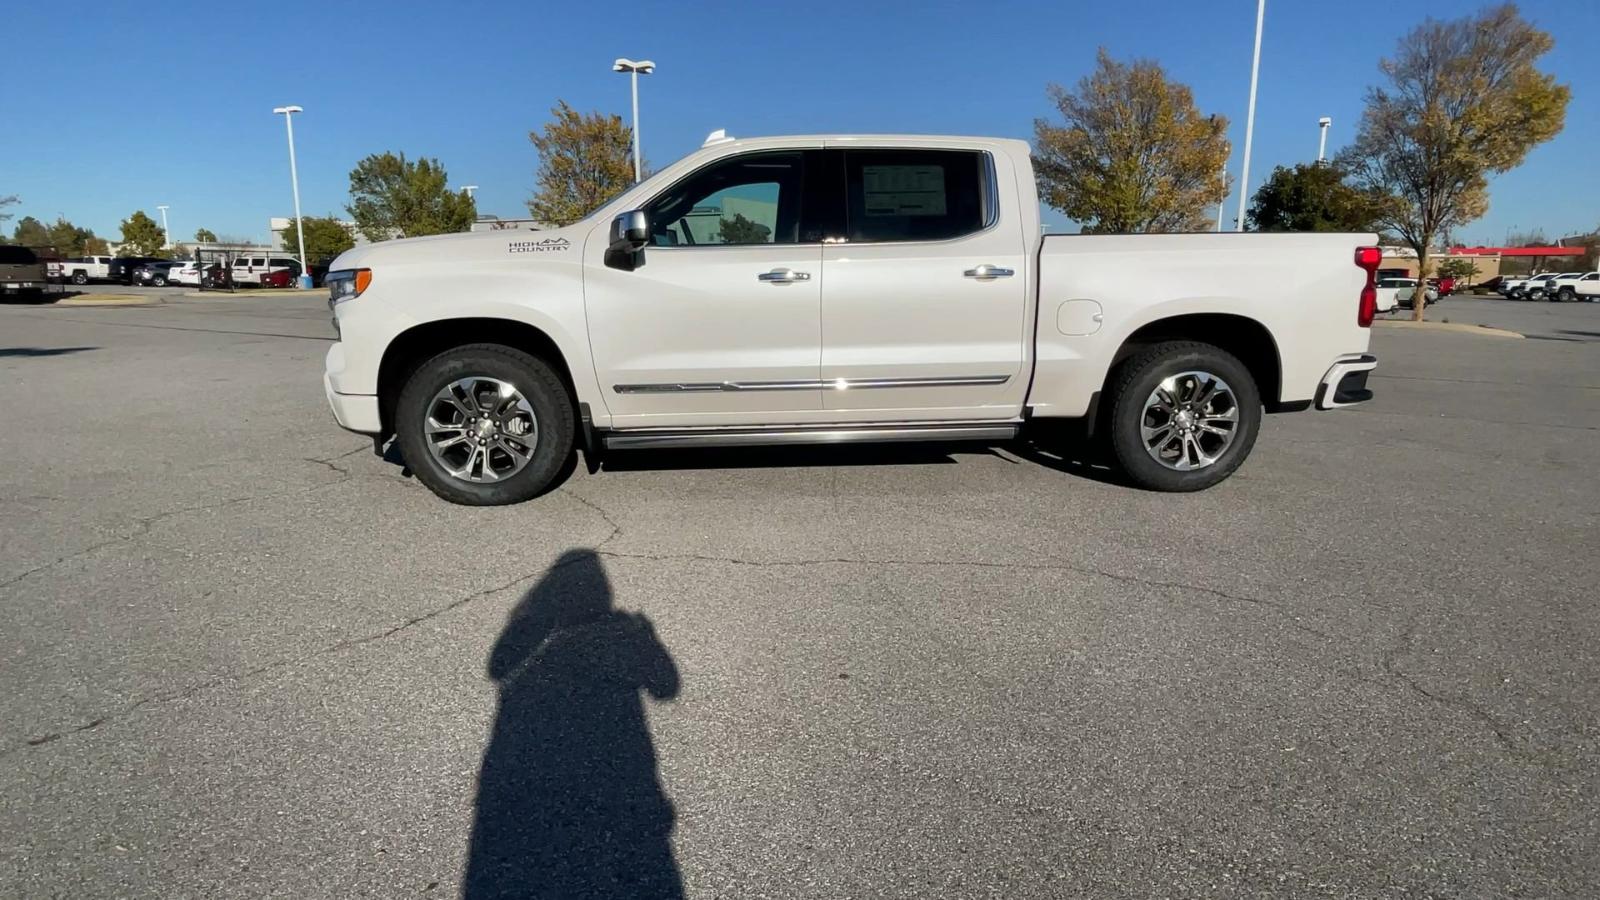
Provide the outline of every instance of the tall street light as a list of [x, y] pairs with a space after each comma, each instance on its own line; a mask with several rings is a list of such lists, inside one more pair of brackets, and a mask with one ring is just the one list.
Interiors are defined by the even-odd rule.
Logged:
[[312, 280], [306, 264], [305, 245], [299, 195], [292, 123], [292, 114], [303, 112], [302, 106], [284, 106], [273, 109], [274, 114], [283, 114], [285, 118], [287, 132], [294, 208], [301, 273], [299, 281], [302, 288], [310, 288]]
[[641, 139], [639, 125], [638, 89], [637, 82], [638, 76], [652, 74], [655, 68], [653, 61], [646, 60], [636, 61], [625, 58], [617, 58], [613, 65], [613, 71], [630, 74], [632, 94], [632, 125], [633, 147], [633, 164], [636, 183], [642, 180], [641, 171]]
[[1248, 183], [1258, 80], [1264, 11], [1266, 0], [1258, 0], [1258, 5], [1246, 132], [1244, 145], [1242, 169], [1239, 193], [1239, 210], [1235, 231], [1243, 232], [1245, 224], [1245, 208], [1248, 197]]
[[168, 224], [167, 215], [168, 205], [158, 205], [157, 208], [161, 214], [164, 237], [163, 249], [168, 248], [172, 246]]
[[465, 185], [460, 188], [466, 194], [469, 199], [473, 199], [474, 193], [480, 187], [477, 185]]
[[1325, 161], [1325, 155], [1326, 139], [1329, 126], [1331, 125], [1332, 119], [1326, 116], [1320, 118], [1318, 121], [1320, 133], [1319, 140], [1319, 147], [1317, 159], [1319, 163]]

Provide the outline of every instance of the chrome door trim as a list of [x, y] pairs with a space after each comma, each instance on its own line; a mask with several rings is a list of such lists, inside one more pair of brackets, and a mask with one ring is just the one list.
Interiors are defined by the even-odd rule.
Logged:
[[614, 392], [622, 394], [808, 390], [850, 390], [896, 388], [986, 386], [1000, 385], [1010, 381], [1011, 375], [987, 375], [983, 376], [943, 376], [911, 378], [846, 379], [770, 381], [732, 381], [697, 383], [619, 384], [613, 386]]

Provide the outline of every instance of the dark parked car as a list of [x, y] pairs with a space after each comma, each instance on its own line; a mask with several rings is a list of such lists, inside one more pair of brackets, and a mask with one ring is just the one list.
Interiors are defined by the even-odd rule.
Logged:
[[181, 264], [174, 261], [161, 261], [147, 263], [136, 268], [133, 273], [134, 284], [160, 287], [167, 286], [169, 270]]
[[33, 251], [26, 247], [10, 245], [0, 245], [0, 296], [16, 295], [29, 300], [37, 300], [42, 297], [47, 283], [46, 266]]
[[109, 280], [130, 285], [134, 283], [135, 271], [140, 267], [150, 263], [167, 261], [160, 258], [152, 257], [120, 257], [113, 259], [109, 267]]
[[1505, 277], [1498, 275], [1492, 278], [1473, 286], [1475, 291], [1479, 293], [1500, 293]]

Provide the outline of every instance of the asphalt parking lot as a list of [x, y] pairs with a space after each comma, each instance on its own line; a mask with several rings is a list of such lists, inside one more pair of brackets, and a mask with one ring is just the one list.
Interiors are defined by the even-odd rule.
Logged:
[[1595, 606], [1600, 307], [1449, 298], [1431, 317], [1525, 329], [1542, 341], [1376, 327], [1376, 400], [1354, 410], [1269, 417], [1252, 458], [1232, 480], [1197, 496], [1143, 493], [1019, 446], [619, 454], [532, 504], [488, 510], [447, 506], [330, 420], [319, 379], [330, 330], [320, 297], [257, 295], [196, 299], [172, 294], [164, 304], [127, 308], [0, 307], [0, 510], [0, 897], [410, 896], [1055, 897], [1107, 896], [1576, 897], [1600, 895], [1600, 613]]

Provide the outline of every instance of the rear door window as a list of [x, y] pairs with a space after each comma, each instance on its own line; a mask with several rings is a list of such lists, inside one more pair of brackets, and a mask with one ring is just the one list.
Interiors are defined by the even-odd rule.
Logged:
[[895, 242], [949, 240], [984, 230], [987, 216], [985, 197], [988, 174], [984, 156], [981, 152], [916, 149], [846, 150], [847, 232], [850, 242]]

